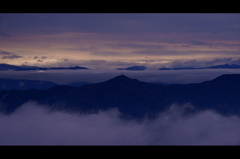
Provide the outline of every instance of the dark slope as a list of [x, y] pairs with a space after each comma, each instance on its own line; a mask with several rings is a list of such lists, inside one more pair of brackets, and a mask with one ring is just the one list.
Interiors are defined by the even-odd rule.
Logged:
[[[86, 85], [81, 87], [60, 86], [56, 86], [47, 90], [31, 90], [19, 92], [20, 91], [4, 91], [0, 92], [1, 101], [6, 107], [6, 112], [9, 113], [13, 112], [17, 107], [24, 103], [28, 101], [36, 101], [41, 104], [45, 104], [50, 105], [52, 109], [61, 109], [75, 111], [94, 112], [100, 110], [105, 110], [111, 108], [117, 108], [124, 114], [136, 117], [144, 116], [147, 113], [154, 114], [152, 113], [158, 112], [166, 108], [166, 106], [170, 105], [172, 100], [171, 96], [165, 86], [157, 84], [153, 84], [149, 83], [141, 82], [135, 79], [131, 79], [122, 75], [105, 82], [90, 85]], [[17, 94], [21, 94], [20, 96]]]
[[240, 75], [223, 75], [211, 81], [194, 84], [177, 84], [165, 86], [164, 85], [142, 82], [135, 79], [131, 79], [123, 75], [122, 75], [107, 81], [90, 85], [85, 85], [81, 87], [61, 86], [55, 86], [47, 90], [34, 90], [34, 89], [23, 91], [11, 90], [13, 91], [0, 91], [0, 101], [2, 106], [1, 108], [7, 113], [11, 113], [22, 104], [28, 101], [35, 101], [41, 104], [47, 105], [52, 109], [57, 109], [90, 113], [111, 108], [118, 108], [124, 115], [138, 118], [147, 115], [153, 116], [164, 110], [168, 109], [171, 104], [175, 103], [182, 104], [191, 102], [194, 107], [191, 111], [196, 111], [210, 109], [217, 111], [225, 115], [233, 114], [240, 115]]
[[83, 86], [83, 91], [92, 96], [93, 101], [96, 105], [100, 105], [101, 108], [106, 109], [112, 107], [117, 107], [120, 111], [124, 113], [129, 114], [136, 116], [140, 115], [141, 116], [145, 114], [146, 112], [151, 114], [155, 112], [158, 112], [166, 108], [166, 106], [170, 104], [172, 100], [171, 96], [165, 86], [157, 84], [153, 84], [139, 81], [135, 79], [131, 79], [125, 76], [121, 75], [108, 81], [88, 86]]
[[175, 85], [171, 85], [167, 86], [170, 92], [171, 92], [175, 99], [175, 101], [181, 104], [189, 102], [191, 102], [193, 106], [194, 106], [196, 110], [205, 110], [209, 109], [217, 111], [222, 114], [224, 115], [228, 115], [233, 114], [240, 115], [240, 75], [238, 74], [234, 74], [230, 75], [222, 75], [218, 77], [213, 80], [195, 84]]

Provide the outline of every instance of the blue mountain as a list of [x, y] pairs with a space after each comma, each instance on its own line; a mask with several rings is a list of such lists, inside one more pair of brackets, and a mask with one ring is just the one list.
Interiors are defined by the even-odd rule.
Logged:
[[36, 70], [64, 70], [62, 69], [67, 70], [74, 70], [83, 69], [87, 69], [89, 68], [76, 66], [74, 67], [51, 67], [47, 68], [34, 66], [18, 66], [6, 64], [0, 64], [0, 70], [8, 70], [21, 71]]
[[195, 67], [182, 67], [168, 68], [162, 67], [164, 68], [160, 68], [157, 70], [181, 70], [196, 69], [239, 69], [240, 67], [240, 65], [232, 64], [233, 65], [225, 64], [224, 65], [220, 65], [205, 67], [193, 68]]
[[0, 91], [3, 90], [13, 90], [13, 89], [17, 90], [21, 90], [36, 89], [42, 89], [40, 90], [48, 89], [58, 84], [52, 82], [39, 80], [33, 80], [17, 79], [3, 78], [1, 79], [0, 80]]
[[232, 69], [236, 69], [240, 68], [240, 65], [232, 64], [233, 65], [225, 64], [224, 65], [220, 65], [207, 67], [208, 68], [216, 69], [219, 68]]
[[218, 112], [223, 115], [240, 115], [240, 74], [226, 74], [218, 77], [210, 81], [206, 81], [201, 83], [189, 84], [177, 84], [165, 85], [143, 82], [136, 79], [132, 79], [123, 75], [110, 79], [106, 81], [89, 85], [84, 85], [81, 87], [63, 86], [57, 85], [46, 90], [31, 89], [29, 90], [10, 90], [0, 91], [0, 95], [1, 111], [7, 114], [11, 114], [13, 112], [24, 103], [30, 101], [35, 101], [41, 104], [48, 105], [53, 110], [60, 110], [90, 113], [96, 112], [100, 110], [106, 110], [112, 108], [117, 108], [122, 113], [122, 117], [127, 118], [142, 118], [148, 116], [154, 118], [159, 113], [168, 109], [174, 103], [181, 104], [188, 103], [192, 103], [193, 108], [185, 109], [186, 113], [195, 113], [204, 110], [213, 110]]
[[86, 82], [75, 82], [73, 83], [69, 83], [65, 85], [76, 87], [80, 87], [84, 85], [89, 85], [94, 83]]

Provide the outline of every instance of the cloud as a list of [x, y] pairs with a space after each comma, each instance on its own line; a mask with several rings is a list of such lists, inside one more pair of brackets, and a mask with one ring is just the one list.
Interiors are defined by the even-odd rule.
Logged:
[[43, 14], [45, 15], [37, 14], [1, 14], [0, 17], [4, 25], [1, 26], [1, 28], [4, 32], [13, 30], [22, 31], [48, 33], [46, 34], [52, 33], [63, 32], [67, 30], [75, 31], [90, 32], [122, 32], [130, 33], [147, 32], [168, 32], [166, 33], [173, 32], [211, 32], [216, 33], [226, 31], [230, 32], [239, 33], [239, 14], [138, 14], [130, 14]]
[[158, 45], [142, 44], [126, 43], [120, 43], [118, 44], [106, 44], [106, 45], [111, 47], [112, 48], [117, 49], [128, 48], [143, 49], [150, 49], [148, 50], [153, 49], [163, 49], [166, 47], [162, 45]]
[[71, 114], [59, 112], [50, 113], [47, 109], [42, 108], [37, 105], [33, 103], [26, 103], [14, 114], [10, 116], [1, 116], [0, 127], [2, 131], [0, 133], [0, 144], [3, 145], [9, 144], [18, 145], [18, 144], [23, 145], [27, 144], [34, 145], [75, 145], [73, 144], [82, 145], [89, 145], [120, 144], [140, 144], [144, 142], [141, 139], [135, 136], [134, 130], [139, 128], [139, 126], [134, 124], [122, 122], [118, 117], [119, 112], [115, 110], [104, 112], [100, 112], [96, 114], [89, 115], [85, 115]]
[[64, 59], [60, 59], [65, 62], [69, 61], [69, 59], [65, 58]]
[[[206, 81], [211, 80], [223, 74], [239, 74], [239, 69], [200, 69], [198, 70], [166, 70], [158, 71], [160, 70], [138, 71], [116, 70], [48, 70], [41, 73], [41, 74], [35, 71], [0, 71], [0, 78], [26, 79], [37, 80], [43, 80], [50, 81], [54, 82], [58, 84], [65, 84], [77, 82], [81, 82], [86, 81], [92, 83], [102, 82], [123, 74], [131, 78], [134, 78], [146, 82], [161, 82], [170, 84], [177, 83], [181, 84], [192, 83], [198, 83]], [[123, 64], [118, 68], [125, 67], [129, 67], [127, 66]], [[85, 66], [84, 64], [78, 66]], [[134, 66], [133, 64], [129, 66]]]
[[194, 60], [196, 59], [192, 60], [175, 60], [171, 62], [171, 66], [169, 67], [205, 67], [217, 65], [228, 64], [240, 64], [240, 59], [238, 58], [239, 59], [234, 59], [230, 57], [225, 57], [227, 58], [217, 58], [210, 60]]
[[4, 32], [0, 32], [0, 37], [10, 37], [10, 35]]
[[131, 120], [124, 120], [119, 118], [120, 114], [119, 110], [114, 109], [106, 111], [101, 111], [95, 114], [83, 114], [60, 112], [51, 112], [47, 109], [35, 103], [30, 102], [25, 104], [13, 114], [8, 116], [2, 115], [0, 117], [0, 145], [231, 145], [240, 144], [240, 128], [239, 124], [240, 120], [237, 116], [224, 117], [212, 111], [206, 111], [191, 115], [183, 115], [181, 108], [184, 106], [178, 106], [174, 105], [167, 111], [162, 113], [155, 119], [145, 119], [141, 121]]
[[43, 56], [42, 55], [41, 59], [47, 59], [49, 57]]
[[193, 45], [208, 45], [204, 42], [195, 40], [192, 40], [191, 43]]
[[103, 51], [93, 51], [90, 53], [94, 55], [107, 56], [105, 55], [110, 56], [117, 56], [122, 54], [119, 52]]
[[22, 56], [17, 56], [19, 55], [11, 54], [13, 55], [3, 56], [2, 59], [9, 59], [22, 58]]
[[15, 55], [15, 54], [10, 52], [1, 50], [0, 53], [0, 55], [5, 55], [1, 58], [4, 59], [9, 59], [22, 58], [22, 56]]
[[12, 53], [5, 51], [1, 50], [0, 53], [0, 55], [10, 55]]

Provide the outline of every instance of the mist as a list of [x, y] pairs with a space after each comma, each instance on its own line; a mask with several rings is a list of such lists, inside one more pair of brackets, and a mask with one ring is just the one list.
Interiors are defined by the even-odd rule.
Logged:
[[86, 82], [95, 83], [102, 82], [123, 74], [131, 78], [134, 78], [146, 82], [162, 82], [170, 84], [175, 84], [198, 83], [213, 79], [223, 74], [240, 74], [240, 69], [205, 69], [203, 70], [174, 70], [148, 71], [150, 70], [144, 71], [138, 71], [116, 70], [58, 70], [36, 71], [0, 71], [0, 78], [26, 79], [35, 80], [42, 80], [54, 82], [58, 84], [65, 84], [77, 82]]
[[236, 145], [240, 144], [240, 118], [235, 116], [225, 117], [218, 114], [212, 111], [204, 111], [196, 114], [188, 115], [184, 115], [182, 108], [185, 106], [174, 105], [167, 111], [160, 113], [156, 119], [150, 119], [146, 118], [140, 121], [138, 120], [124, 120], [120, 118], [121, 113], [117, 109], [113, 109], [106, 111], [100, 111], [95, 114], [88, 114], [70, 113], [57, 111], [53, 112], [49, 111], [46, 106], [43, 106], [33, 102], [29, 102], [24, 104], [11, 115], [0, 115], [0, 145]]

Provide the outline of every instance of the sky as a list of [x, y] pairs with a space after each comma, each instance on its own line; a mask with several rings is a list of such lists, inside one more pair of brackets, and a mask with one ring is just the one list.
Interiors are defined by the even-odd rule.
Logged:
[[137, 65], [145, 66], [151, 69], [156, 69], [162, 67], [178, 67], [185, 66], [198, 67], [215, 65], [228, 63], [231, 64], [240, 64], [240, 14], [224, 13], [170, 13], [92, 13], [8, 13], [0, 13], [0, 63], [19, 65], [25, 65], [51, 67], [58, 67], [81, 66], [101, 70], [109, 70]]

